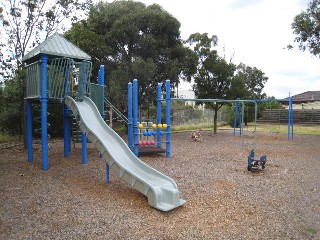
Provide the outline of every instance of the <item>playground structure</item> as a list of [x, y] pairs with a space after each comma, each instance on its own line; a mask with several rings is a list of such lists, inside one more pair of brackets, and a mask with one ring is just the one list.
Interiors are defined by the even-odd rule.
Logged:
[[[239, 99], [235, 100], [217, 99], [195, 99], [177, 98], [173, 98], [170, 100], [175, 101], [180, 101], [184, 102], [189, 101], [199, 102], [203, 103], [208, 102], [215, 103], [219, 102], [234, 103], [238, 104], [243, 103], [254, 103], [255, 105], [255, 117], [254, 134], [254, 151], [256, 148], [256, 136], [257, 132], [256, 130], [257, 112], [257, 102], [254, 100], [243, 100]], [[243, 116], [242, 119], [243, 121]], [[236, 119], [235, 120], [236, 122]]]
[[[257, 130], [257, 121], [258, 103], [263, 102], [270, 102], [274, 101], [283, 102], [288, 102], [288, 140], [293, 139], [294, 135], [294, 131], [293, 128], [294, 124], [293, 120], [292, 97], [287, 98], [289, 99], [285, 99], [259, 100], [246, 100], [238, 99], [234, 100], [216, 99], [192, 99], [176, 98], [172, 98], [172, 101], [180, 101], [187, 102], [185, 101], [206, 102], [214, 102], [212, 103], [221, 102], [234, 103], [234, 120], [233, 135], [236, 136], [237, 134], [237, 122], [239, 122], [239, 134], [242, 140], [242, 148], [244, 143], [243, 140], [243, 136], [244, 130], [243, 132], [244, 114], [245, 104], [253, 103], [255, 107], [254, 120], [254, 129], [253, 134], [254, 138], [253, 147], [248, 157], [248, 170], [250, 171], [254, 168], [261, 166], [261, 169], [264, 169], [267, 158], [264, 154], [260, 159], [256, 159], [254, 156], [257, 146], [257, 136], [256, 138]], [[202, 140], [201, 133], [197, 132], [191, 132], [190, 138], [196, 141]]]
[[[128, 121], [129, 119], [128, 128], [128, 144], [129, 148], [133, 150], [134, 154], [137, 156], [139, 155], [139, 151], [143, 150], [147, 150], [148, 147], [149, 152], [165, 152], [167, 158], [170, 158], [171, 152], [171, 142], [170, 109], [170, 104], [171, 100], [170, 91], [170, 80], [166, 80], [165, 88], [166, 96], [165, 100], [166, 104], [165, 112], [166, 114], [166, 123], [162, 123], [162, 84], [158, 82], [157, 91], [157, 116], [156, 123], [151, 122], [147, 122], [143, 123], [138, 121], [138, 80], [136, 79], [132, 82], [128, 83]], [[165, 149], [162, 148], [162, 138], [165, 134]], [[154, 140], [149, 141], [150, 136]], [[145, 139], [140, 138], [144, 135]]]
[[254, 169], [264, 169], [267, 160], [267, 156], [265, 155], [264, 155], [259, 158], [255, 158], [255, 153], [252, 149], [248, 157], [248, 165], [247, 167], [248, 171], [252, 171]]
[[[149, 205], [163, 211], [168, 211], [184, 204], [185, 200], [180, 199], [178, 188], [174, 180], [161, 173], [142, 162], [131, 150], [121, 137], [108, 126], [103, 119], [104, 113], [103, 101], [104, 79], [104, 67], [101, 65], [98, 76], [98, 84], [90, 83], [91, 72], [91, 68], [90, 56], [78, 48], [58, 34], [55, 34], [49, 38], [27, 54], [22, 60], [27, 64], [26, 92], [27, 114], [27, 136], [28, 162], [33, 162], [32, 130], [32, 103], [38, 101], [41, 103], [41, 132], [42, 166], [43, 170], [49, 170], [48, 152], [47, 115], [47, 104], [52, 102], [63, 104], [64, 112], [63, 120], [64, 132], [64, 157], [68, 157], [71, 151], [70, 122], [71, 113], [74, 115], [82, 132], [82, 163], [87, 164], [87, 138], [92, 142], [106, 161], [106, 169], [107, 183], [109, 176], [109, 167], [124, 181], [147, 197]], [[76, 92], [73, 85], [76, 81], [71, 80], [76, 75], [78, 86]], [[133, 128], [137, 129], [137, 122], [134, 117]], [[133, 136], [137, 138], [137, 134]]]
[[[138, 126], [139, 131], [138, 129], [139, 137], [138, 146], [146, 146], [150, 145], [153, 146], [156, 144], [155, 137], [157, 133], [158, 132], [154, 131], [157, 127], [157, 125], [152, 122], [141, 122]], [[160, 128], [161, 130], [161, 127]]]
[[[32, 106], [34, 102], [40, 101], [41, 106], [41, 119], [40, 117], [41, 126], [40, 130], [41, 134], [42, 163], [42, 167], [45, 171], [49, 169], [48, 152], [48, 138], [47, 103], [63, 103], [65, 96], [72, 95], [76, 98], [80, 98], [85, 94], [90, 92], [93, 97], [102, 92], [104, 81], [100, 76], [99, 80], [100, 84], [90, 84], [89, 80], [91, 76], [91, 72], [92, 66], [90, 61], [91, 57], [59, 35], [56, 34], [51, 37], [24, 56], [23, 61], [27, 64], [26, 68], [27, 72], [26, 77], [26, 95], [27, 137], [28, 159], [29, 163], [33, 161], [33, 151], [32, 144], [33, 140], [32, 117]], [[64, 157], [68, 157], [71, 151], [71, 113], [69, 108], [63, 104], [63, 118], [64, 140]], [[87, 163], [86, 144], [86, 136], [82, 133], [82, 163]], [[60, 49], [57, 44], [65, 45], [67, 52]], [[74, 82], [78, 81], [77, 93], [73, 91], [75, 90]], [[103, 71], [103, 67], [101, 67], [100, 71]], [[53, 46], [56, 48], [49, 48]]]
[[190, 139], [194, 141], [200, 141], [201, 143], [202, 139], [202, 133], [201, 135], [202, 130], [201, 128], [196, 131], [192, 131], [190, 134]]
[[[242, 137], [243, 133], [243, 119], [244, 113], [243, 115], [244, 109], [244, 103], [254, 103], [255, 105], [255, 121], [254, 130], [253, 135], [254, 133], [254, 139], [253, 148], [250, 155], [250, 157], [253, 152], [253, 157], [250, 158], [251, 159], [250, 164], [250, 171], [252, 168], [252, 166], [256, 166], [256, 162], [254, 158], [254, 152], [256, 151], [257, 145], [257, 140], [256, 142], [257, 136], [256, 126], [257, 118], [257, 101], [253, 100], [241, 100], [239, 99], [235, 100], [215, 99], [188, 99], [174, 98], [171, 100], [180, 101], [187, 101], [208, 102], [214, 102], [214, 103], [218, 102], [222, 102], [235, 103], [234, 124], [234, 129], [233, 133], [234, 137], [236, 134], [236, 127], [237, 117], [239, 117], [240, 123], [240, 134]], [[201, 132], [199, 129], [198, 132], [191, 132], [191, 134], [190, 138], [194, 140], [195, 141], [201, 141], [202, 139]], [[242, 103], [242, 110], [240, 110], [240, 103]], [[248, 169], [249, 171], [249, 156], [248, 158]], [[264, 169], [265, 161], [264, 163], [263, 167]]]
[[[290, 98], [287, 100], [255, 100], [255, 123], [254, 121], [255, 127], [254, 134], [256, 134], [257, 112], [257, 103], [261, 102], [282, 101], [280, 102], [287, 101], [288, 101], [288, 130], [287, 134], [288, 136], [288, 140], [293, 139], [294, 135], [293, 126], [293, 116], [292, 101], [292, 97], [288, 97]], [[255, 158], [256, 144], [256, 139], [255, 137], [254, 144], [254, 149], [251, 150], [249, 155], [248, 158], [247, 171], [251, 171], [254, 169], [265, 169], [266, 161], [267, 161], [267, 157], [268, 156], [264, 155], [259, 158]], [[239, 120], [239, 134], [242, 138], [244, 132], [243, 128], [245, 107], [243, 102], [242, 101], [242, 106], [240, 108], [240, 102], [236, 102], [235, 104], [234, 111], [234, 122], [233, 135], [236, 136], [237, 130], [236, 131], [237, 125], [237, 120]], [[243, 137], [242, 139], [242, 148], [244, 144], [243, 141]]]
[[[257, 107], [259, 103], [266, 102], [270, 102], [268, 103], [275, 102], [288, 102], [288, 110], [287, 127], [288, 125], [287, 132], [287, 136], [288, 140], [293, 139], [294, 137], [294, 127], [293, 106], [293, 102], [292, 97], [287, 98], [289, 99], [269, 99], [271, 100], [266, 99], [254, 100], [255, 104], [255, 119], [254, 123], [256, 127], [257, 121], [257, 115], [258, 109]], [[239, 101], [235, 102], [234, 111], [234, 120], [233, 135], [236, 136], [237, 132], [237, 123], [239, 120], [239, 135], [242, 136], [244, 132], [244, 123], [245, 103], [247, 102], [240, 102], [240, 98]], [[242, 104], [240, 107], [240, 103]]]
[[[133, 87], [128, 87], [128, 99], [133, 99], [133, 108], [128, 112], [129, 128], [129, 146], [103, 121], [104, 111], [103, 103], [104, 81], [104, 67], [101, 65], [98, 77], [98, 84], [90, 83], [91, 72], [92, 66], [88, 55], [57, 34], [55, 34], [24, 57], [24, 61], [27, 65], [26, 93], [27, 111], [27, 135], [28, 161], [33, 162], [32, 133], [32, 102], [41, 101], [41, 129], [42, 169], [49, 170], [48, 152], [47, 115], [47, 104], [53, 102], [63, 104], [64, 114], [63, 120], [64, 130], [64, 156], [68, 157], [71, 151], [70, 122], [70, 115], [74, 115], [82, 131], [82, 163], [87, 164], [87, 138], [94, 144], [106, 161], [106, 170], [107, 182], [109, 182], [109, 166], [122, 179], [132, 187], [148, 197], [148, 203], [152, 206], [163, 211], [168, 211], [184, 204], [184, 200], [180, 199], [178, 188], [174, 180], [143, 163], [137, 156], [139, 152], [139, 132], [138, 113], [134, 110], [138, 102], [138, 95], [134, 96], [131, 91], [137, 92], [138, 85], [135, 80]], [[158, 84], [158, 111], [156, 127], [157, 147], [161, 147], [161, 135], [166, 134], [166, 156], [170, 158], [170, 94], [166, 94], [166, 123], [161, 123], [161, 84]], [[207, 102], [249, 102], [254, 103], [257, 110], [257, 102], [252, 100], [195, 99], [196, 101]], [[48, 47], [50, 42], [61, 52], [53, 51]], [[166, 93], [170, 92], [170, 81], [166, 80]], [[77, 54], [65, 53], [65, 48]], [[255, 139], [254, 152], [256, 148], [256, 128], [254, 133]], [[62, 50], [57, 46], [68, 45]], [[183, 101], [190, 101], [190, 99], [183, 99]], [[76, 80], [78, 85], [75, 91]], [[166, 132], [162, 133], [163, 127]]]

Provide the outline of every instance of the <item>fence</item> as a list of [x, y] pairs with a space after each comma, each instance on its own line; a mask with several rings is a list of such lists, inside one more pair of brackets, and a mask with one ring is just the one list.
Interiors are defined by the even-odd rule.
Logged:
[[[173, 127], [178, 126], [186, 125], [190, 126], [209, 127], [213, 127], [214, 115], [214, 111], [210, 109], [199, 110], [197, 109], [172, 109], [171, 112], [171, 124]], [[217, 121], [218, 125], [225, 125], [227, 122], [227, 113], [223, 111], [219, 110], [221, 111], [218, 111]]]
[[[294, 109], [293, 112], [294, 123], [305, 125], [320, 125], [320, 109]], [[263, 123], [287, 123], [288, 121], [288, 110], [282, 109], [265, 109], [262, 114], [262, 118], [260, 118], [258, 122]]]

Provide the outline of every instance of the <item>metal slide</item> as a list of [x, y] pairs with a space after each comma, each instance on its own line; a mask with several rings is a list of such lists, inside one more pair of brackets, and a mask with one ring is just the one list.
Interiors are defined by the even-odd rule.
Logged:
[[96, 106], [91, 99], [84, 97], [83, 101], [75, 101], [72, 97], [67, 97], [65, 102], [71, 109], [76, 118], [81, 129], [100, 152], [106, 160], [112, 170], [114, 170], [118, 176], [126, 182], [133, 188], [147, 196], [149, 205], [157, 209], [164, 211], [168, 211], [180, 206], [187, 201], [180, 199], [178, 188], [176, 182], [172, 179], [147, 165], [134, 155], [122, 138], [107, 125], [103, 120]]

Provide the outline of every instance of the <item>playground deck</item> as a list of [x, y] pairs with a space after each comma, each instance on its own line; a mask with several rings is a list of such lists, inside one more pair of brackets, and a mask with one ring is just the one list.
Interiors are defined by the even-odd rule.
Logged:
[[159, 154], [164, 153], [167, 151], [163, 148], [161, 148], [154, 146], [139, 146], [139, 155], [142, 156], [146, 155]]
[[49, 152], [50, 168], [46, 171], [41, 170], [41, 153], [39, 144], [34, 146], [34, 163], [30, 164], [26, 160], [27, 152], [20, 146], [0, 151], [0, 239], [320, 239], [320, 187], [319, 173], [320, 165], [319, 148], [320, 136], [297, 136], [288, 142], [286, 135], [258, 133], [256, 156], [267, 155], [268, 161], [264, 170], [251, 172], [247, 171], [247, 157], [251, 149], [252, 138], [248, 135], [241, 139], [226, 132], [215, 135], [211, 132], [202, 132], [203, 142], [191, 141], [189, 132], [172, 134], [172, 156], [169, 160], [160, 154], [145, 156], [141, 159], [151, 166], [177, 181], [181, 195], [188, 202], [183, 206], [164, 213], [149, 206], [144, 196], [137, 191], [132, 189], [111, 172], [111, 185], [105, 185], [105, 162], [101, 160], [94, 147], [88, 144], [88, 164], [81, 165], [81, 144], [76, 144], [67, 160], [63, 156], [63, 141], [51, 139]]

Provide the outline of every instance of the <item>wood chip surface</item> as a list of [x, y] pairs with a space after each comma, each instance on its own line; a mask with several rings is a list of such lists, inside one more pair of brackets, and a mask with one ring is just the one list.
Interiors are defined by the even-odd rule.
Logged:
[[295, 136], [293, 140], [288, 141], [285, 134], [258, 133], [256, 157], [267, 154], [267, 161], [265, 170], [247, 172], [247, 157], [253, 146], [253, 136], [235, 137], [228, 133], [203, 132], [203, 142], [190, 141], [189, 133], [172, 133], [172, 156], [169, 160], [162, 154], [140, 157], [143, 161], [176, 181], [182, 198], [188, 202], [184, 205], [169, 212], [162, 212], [149, 206], [146, 197], [131, 188], [111, 171], [111, 182], [108, 186], [105, 181], [105, 162], [92, 145], [88, 143], [88, 165], [81, 164], [81, 144], [76, 144], [68, 158], [63, 158], [63, 140], [51, 140], [49, 152], [49, 171], [41, 170], [41, 145], [34, 144], [34, 163], [27, 163], [27, 151], [21, 146], [0, 150], [0, 239], [176, 239], [300, 239], [320, 239], [320, 136]]

